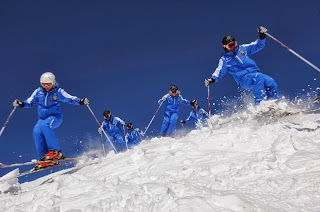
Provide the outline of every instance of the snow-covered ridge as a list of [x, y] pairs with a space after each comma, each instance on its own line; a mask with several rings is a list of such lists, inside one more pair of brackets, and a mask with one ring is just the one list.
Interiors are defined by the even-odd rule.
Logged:
[[0, 194], [0, 211], [53, 211], [162, 211], [209, 211], [265, 211], [297, 211], [320, 212], [320, 114], [300, 114], [279, 118], [266, 117], [250, 110], [246, 110], [228, 117], [214, 115], [209, 121], [209, 126], [201, 129], [192, 131], [186, 135], [176, 138], [155, 138], [144, 141], [134, 149], [118, 154], [110, 153], [105, 157], [87, 161], [82, 161], [75, 168], [58, 172], [28, 183], [19, 184], [16, 179], [0, 188], [11, 188], [7, 192]]

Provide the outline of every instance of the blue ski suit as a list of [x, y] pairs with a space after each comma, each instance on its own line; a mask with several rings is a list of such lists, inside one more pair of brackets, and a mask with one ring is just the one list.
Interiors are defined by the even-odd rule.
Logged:
[[128, 130], [126, 134], [125, 139], [127, 143], [128, 148], [130, 149], [137, 145], [141, 142], [141, 137], [140, 135], [141, 131], [137, 128], [133, 128], [129, 130]]
[[[170, 136], [172, 135], [178, 118], [179, 106], [182, 103], [186, 105], [190, 105], [190, 101], [183, 98], [181, 94], [180, 96], [180, 92], [174, 96], [169, 93], [165, 95], [166, 98], [164, 102], [166, 103], [166, 109], [165, 107], [164, 117], [162, 125], [160, 132], [160, 136]], [[161, 98], [158, 102], [160, 105], [162, 101], [162, 99]]]
[[[106, 133], [107, 133], [108, 137], [116, 149], [118, 151], [122, 151], [127, 149], [126, 147], [126, 143], [124, 139], [124, 134], [123, 127], [125, 123], [124, 121], [117, 117], [115, 117], [112, 115], [111, 114], [110, 120], [104, 120], [101, 125], [101, 126]], [[107, 146], [111, 145], [110, 144], [108, 138], [106, 141]]]
[[220, 58], [218, 66], [212, 75], [212, 78], [217, 82], [225, 75], [227, 71], [231, 74], [234, 79], [239, 86], [246, 89], [250, 89], [253, 88], [255, 103], [258, 104], [265, 99], [278, 99], [278, 90], [277, 85], [274, 79], [269, 76], [262, 73], [256, 64], [249, 56], [261, 50], [265, 45], [265, 39], [259, 39], [249, 44], [244, 44], [239, 46], [232, 52], [227, 52]]
[[50, 150], [56, 150], [60, 151], [61, 149], [58, 143], [54, 130], [59, 127], [63, 120], [63, 116], [61, 108], [61, 102], [64, 102], [75, 105], [80, 105], [80, 98], [71, 95], [67, 93], [64, 89], [60, 88], [57, 83], [57, 86], [48, 92], [42, 87], [37, 88], [28, 99], [24, 101], [24, 108], [29, 108], [33, 107], [35, 103], [38, 103], [38, 120], [33, 130], [33, 135], [35, 142], [36, 149], [38, 153], [39, 158], [41, 158]]
[[184, 121], [188, 122], [193, 121], [195, 125], [195, 128], [199, 128], [202, 124], [204, 124], [206, 119], [210, 117], [209, 116], [207, 112], [203, 109], [198, 106], [198, 108], [197, 109], [193, 109], [190, 113], [188, 118]]

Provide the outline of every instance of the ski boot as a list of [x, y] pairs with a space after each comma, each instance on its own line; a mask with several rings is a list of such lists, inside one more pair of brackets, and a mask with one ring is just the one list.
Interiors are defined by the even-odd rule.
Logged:
[[59, 160], [63, 159], [65, 158], [61, 152], [56, 150], [49, 150], [48, 153], [46, 153], [44, 157], [39, 160], [37, 164], [33, 169], [34, 171], [36, 170], [43, 169], [57, 165], [59, 165]]
[[41, 160], [45, 161], [56, 160], [60, 160], [65, 158], [61, 152], [56, 150], [49, 150], [47, 154], [45, 154], [45, 155]]

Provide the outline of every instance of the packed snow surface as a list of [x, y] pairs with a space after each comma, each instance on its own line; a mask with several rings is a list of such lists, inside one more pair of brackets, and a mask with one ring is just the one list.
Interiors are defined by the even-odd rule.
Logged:
[[261, 112], [254, 112], [246, 110], [229, 116], [215, 115], [210, 118], [209, 126], [189, 132], [179, 132], [175, 138], [158, 138], [146, 139], [138, 146], [128, 151], [117, 154], [110, 152], [104, 157], [80, 160], [75, 167], [63, 170], [46, 176], [33, 181], [20, 184], [15, 176], [18, 172], [18, 168], [0, 179], [0, 211], [12, 212], [33, 211], [45, 212], [116, 211], [125, 211], [198, 212], [249, 212], [274, 212], [278, 211], [303, 212], [320, 212], [320, 114], [297, 114], [279, 118], [266, 115]]

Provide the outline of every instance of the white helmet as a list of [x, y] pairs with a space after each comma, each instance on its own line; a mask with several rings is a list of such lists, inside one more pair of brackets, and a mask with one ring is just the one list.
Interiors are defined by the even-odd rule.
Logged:
[[53, 73], [49, 72], [46, 72], [42, 74], [40, 78], [40, 83], [52, 83], [54, 85], [56, 84], [55, 75]]

